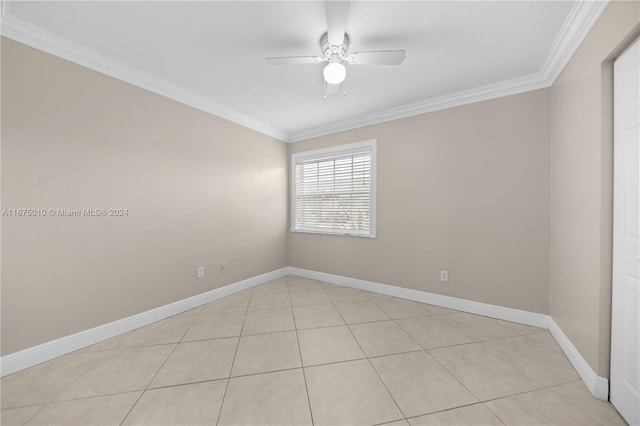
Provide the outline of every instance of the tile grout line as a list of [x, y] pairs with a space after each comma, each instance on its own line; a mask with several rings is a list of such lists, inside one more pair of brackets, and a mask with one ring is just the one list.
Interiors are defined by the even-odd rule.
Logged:
[[[484, 402], [473, 392], [456, 376], [448, 369], [433, 355], [428, 351], [430, 350], [425, 349], [424, 351], [439, 365], [455, 380], [466, 390], [477, 399], [479, 403], [480, 403]], [[472, 343], [466, 343], [468, 344], [472, 344], [476, 342], [470, 342]], [[462, 346], [460, 345], [454, 345], [457, 346]]]
[[[478, 405], [484, 405], [482, 401], [478, 401], [480, 402], [475, 402], [470, 404], [466, 404], [458, 406], [445, 409], [439, 410], [424, 414], [421, 414], [414, 416], [407, 417], [405, 420], [409, 421], [410, 419], [414, 419], [435, 414], [437, 414], [451, 411], [459, 409], [473, 406]], [[497, 420], [500, 420], [503, 425], [504, 423], [499, 419]]]
[[[267, 374], [276, 373], [301, 369], [304, 367], [291, 367], [289, 368], [279, 368], [279, 369], [263, 371], [240, 375], [235, 376], [231, 376], [230, 379], [246, 378], [249, 377], [263, 375]], [[290, 332], [292, 331], [287, 331]]]
[[[496, 416], [501, 423], [506, 424], [500, 417], [497, 413], [493, 412], [486, 404], [488, 402], [509, 398], [514, 396], [526, 394], [540, 391], [544, 390], [548, 390], [549, 387], [542, 387], [535, 389], [524, 391], [485, 400], [480, 399], [478, 396], [469, 389], [451, 372], [434, 356], [426, 350], [425, 351], [439, 364], [455, 379], [477, 399], [478, 399], [479, 403], [486, 407], [490, 412]], [[562, 384], [551, 386], [552, 387], [564, 385]], [[467, 343], [470, 344], [477, 344], [478, 342]], [[468, 405], [474, 405], [473, 403]], [[458, 406], [453, 408], [459, 408]], [[571, 382], [567, 382], [566, 384]]]
[[[134, 389], [120, 392], [107, 393], [91, 395], [87, 396], [81, 396], [72, 398], [31, 404], [6, 407], [1, 410], [31, 407], [41, 405], [45, 406], [51, 404], [75, 401], [106, 396], [110, 396], [129, 393], [140, 392], [144, 391], [144, 389]], [[159, 344], [143, 346], [129, 347], [99, 351], [102, 352], [112, 352], [132, 349], [153, 347], [158, 346], [164, 346], [177, 345], [177, 343], [162, 343], [164, 344]], [[80, 378], [79, 377], [70, 384], [76, 383], [74, 382]], [[102, 356], [105, 357], [106, 353]], [[94, 367], [90, 366], [89, 369]], [[67, 389], [66, 387], [62, 392]], [[84, 373], [80, 374], [83, 375]]]
[[[44, 402], [41, 404], [34, 404], [23, 406], [11, 407], [7, 407], [0, 410], [1, 411], [8, 409], [22, 408], [41, 405], [41, 407], [31, 416], [26, 420], [25, 424], [34, 418], [45, 408], [52, 404], [68, 401], [66, 400], [56, 401], [57, 396], [58, 397], [68, 389], [78, 380], [91, 369], [106, 356], [106, 353], [92, 363], [92, 365], [87, 366], [80, 374], [63, 389], [53, 397], [51, 401]], [[78, 350], [64, 356], [70, 355], [74, 353], [83, 353]], [[88, 355], [93, 352], [87, 352]], [[56, 358], [61, 359], [62, 357]], [[13, 374], [20, 373], [17, 372]]]
[[[438, 364], [455, 380], [466, 390], [479, 401], [475, 403], [483, 403], [477, 395], [472, 392], [455, 376], [431, 354], [412, 336], [405, 330], [403, 329], [401, 325], [397, 323], [396, 319], [390, 319], [412, 340], [422, 349], [419, 351], [411, 351], [414, 352], [423, 352], [434, 360]], [[397, 355], [399, 354], [390, 354], [382, 356], [388, 356]], [[378, 375], [378, 372], [372, 364], [372, 366]], [[408, 417], [405, 416], [405, 421], [409, 422], [408, 421]], [[450, 409], [461, 408], [459, 407], [453, 407]], [[417, 417], [421, 417], [419, 416], [412, 416], [412, 418]], [[432, 414], [433, 413], [429, 413], [425, 415]], [[451, 345], [454, 346], [460, 346], [458, 345]], [[473, 405], [472, 403], [467, 405]], [[446, 347], [451, 347], [450, 345]], [[404, 353], [409, 353], [408, 351]], [[469, 344], [474, 342], [470, 342]], [[385, 386], [386, 388], [386, 383]], [[382, 378], [381, 379], [382, 382]]]
[[151, 379], [146, 385], [144, 390], [142, 390], [139, 396], [131, 407], [122, 419], [119, 424], [122, 426], [127, 418], [131, 413], [147, 390], [153, 381], [157, 376], [167, 362], [171, 357], [186, 334], [197, 318], [192, 318], [190, 323], [185, 329], [180, 338], [166, 358]]
[[[207, 383], [214, 382], [219, 382], [224, 380], [228, 380], [228, 378], [224, 378], [210, 379], [198, 380], [189, 382], [181, 383], [177, 383], [168, 385], [164, 385], [156, 387], [151, 388], [147, 389], [150, 391], [163, 389], [167, 389], [177, 387], [187, 386], [197, 384]], [[131, 392], [127, 392], [125, 393], [129, 393]], [[115, 395], [117, 394], [113, 394], [111, 395]]]
[[496, 417], [502, 424], [506, 426], [507, 424], [502, 418], [489, 407], [485, 404], [485, 401], [482, 401], [481, 403], [483, 407], [484, 407]]
[[[458, 327], [455, 323], [452, 323], [442, 320], [447, 324], [459, 332], [472, 341], [470, 342], [438, 347], [425, 349], [429, 354], [433, 358], [455, 378], [459, 381], [455, 376], [430, 353], [427, 351], [451, 347], [461, 346], [474, 344], [478, 345], [499, 340], [505, 340], [520, 337], [522, 337], [537, 333], [539, 331], [533, 331], [529, 333], [519, 334], [494, 338], [492, 339], [476, 340], [462, 329]], [[529, 379], [542, 388], [545, 388], [537, 382], [511, 363], [499, 356], [490, 352], [490, 353], [515, 369]], [[469, 390], [475, 397], [479, 399], [474, 393]], [[507, 328], [498, 324], [502, 328]], [[545, 332], [543, 329], [539, 332]], [[472, 316], [476, 314], [468, 314]], [[401, 328], [403, 327], [398, 324]]]
[[[515, 363], [511, 362], [502, 355], [493, 352], [489, 349], [484, 348], [482, 349], [499, 359], [504, 363], [510, 366], [534, 383], [540, 387], [540, 389], [546, 389], [556, 385], [549, 386], [545, 386], [539, 382], [537, 379], [532, 377], [519, 367]], [[504, 338], [500, 338], [487, 341], [477, 342], [481, 346], [486, 343], [491, 342], [498, 340], [504, 341], [509, 339], [524, 338], [529, 334], [525, 335], [521, 335]], [[574, 372], [575, 372], [575, 367], [571, 366]], [[560, 383], [559, 385], [566, 384], [564, 383]], [[563, 353], [561, 355], [566, 357]]]
[[[383, 381], [378, 372], [375, 368], [368, 355], [356, 337], [353, 333], [350, 326], [346, 322], [343, 317], [341, 312], [337, 309], [336, 305], [335, 308], [345, 323], [346, 326], [353, 338], [356, 342], [365, 356], [367, 361], [384, 387], [388, 394], [391, 398], [396, 406], [396, 407], [401, 414], [404, 420], [406, 421], [406, 416], [400, 407], [393, 395], [392, 395], [385, 382]], [[397, 421], [401, 419], [392, 420], [392, 421]]]
[[[51, 403], [45, 403], [31, 416], [25, 420], [22, 424], [22, 425], [26, 425], [40, 413], [46, 406], [50, 404]], [[0, 411], [4, 411], [6, 409], [1, 409]], [[36, 406], [39, 404], [35, 404]], [[0, 421], [1, 423], [1, 418]]]
[[[545, 388], [531, 390], [515, 393], [513, 394], [491, 399], [485, 401], [481, 401], [482, 405], [486, 408], [501, 422], [505, 425], [507, 424], [506, 421], [501, 418], [499, 414], [495, 412], [488, 406], [485, 404], [488, 402], [498, 401], [516, 396], [528, 394], [536, 392], [545, 391], [549, 392], [554, 397], [553, 393], [548, 390], [551, 387]], [[567, 383], [551, 386], [552, 387], [566, 385]], [[573, 382], [568, 382], [571, 383]]]
[[216, 421], [216, 425], [219, 424], [227, 392], [231, 378], [231, 375], [237, 354], [239, 345], [246, 320], [248, 314], [249, 308], [253, 294], [253, 289], [249, 294], [249, 298], [246, 309], [244, 313], [243, 323], [241, 328], [233, 358], [226, 381], [225, 389], [222, 397], [221, 402]]
[[[527, 391], [518, 392], [511, 394], [489, 399], [483, 401], [481, 400], [480, 402], [484, 403], [496, 401], [515, 396], [518, 396], [536, 392], [544, 391], [548, 391], [549, 388], [537, 388], [539, 389], [525, 390]], [[557, 386], [567, 385], [568, 383], [565, 383], [563, 384]], [[570, 383], [574, 383], [572, 382], [568, 382]]]
[[[297, 343], [300, 360], [304, 383], [305, 383], [305, 387], [311, 420], [311, 424], [314, 425], [313, 411], [311, 405], [310, 398], [304, 365], [301, 350], [298, 333], [297, 324], [295, 319], [295, 315], [293, 307], [293, 301], [292, 301], [290, 289], [288, 287], [289, 293], [289, 299], [291, 306], [292, 313], [292, 317], [294, 322], [294, 329], [296, 337], [296, 343]], [[289, 285], [287, 277], [286, 279], [287, 281], [287, 286]]]
[[[281, 369], [263, 371], [239, 375], [229, 377], [231, 378], [241, 378], [277, 372], [290, 371], [302, 368], [312, 368], [330, 365], [345, 363], [353, 361], [367, 360], [367, 356], [359, 358], [337, 361], [328, 362], [300, 367], [280, 368]], [[163, 386], [156, 388], [151, 389], [156, 389], [179, 386], [196, 383], [202, 383], [212, 381], [226, 380], [223, 378], [219, 379], [215, 379], [184, 383]], [[391, 356], [420, 352], [426, 352], [422, 349], [403, 352], [384, 355], [373, 356], [368, 359], [373, 359]], [[289, 331], [277, 332], [280, 333], [289, 333], [294, 330], [287, 330]], [[337, 328], [342, 326], [333, 326]]]

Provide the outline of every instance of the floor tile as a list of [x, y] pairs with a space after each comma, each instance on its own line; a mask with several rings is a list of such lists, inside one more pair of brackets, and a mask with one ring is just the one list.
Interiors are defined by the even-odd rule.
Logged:
[[327, 304], [333, 303], [324, 290], [320, 289], [321, 290], [302, 290], [290, 293], [291, 302], [294, 307], [299, 306], [305, 306]]
[[123, 337], [123, 335], [120, 335], [113, 337], [100, 342], [77, 351], [77, 353], [84, 352], [88, 352], [103, 351], [116, 349], [118, 343]]
[[482, 401], [533, 390], [538, 389], [538, 385], [521, 372], [486, 350], [478, 343], [469, 344], [431, 350], [428, 352], [478, 398]]
[[64, 392], [56, 400], [64, 400], [127, 392], [145, 389], [173, 350], [175, 345], [154, 346], [122, 349], [106, 352], [104, 358], [80, 377]]
[[203, 340], [208, 339], [218, 338], [239, 336], [241, 332], [245, 317], [245, 312], [236, 312], [232, 313], [210, 314], [200, 315], [193, 323], [187, 331], [182, 340], [183, 341]]
[[513, 336], [534, 334], [541, 333], [539, 332], [544, 331], [544, 329], [508, 321], [496, 319], [496, 320], [501, 326], [510, 330]]
[[297, 339], [295, 330], [287, 332], [273, 333], [245, 336], [241, 337], [238, 347], [231, 375], [236, 376], [267, 372], [300, 367], [302, 366], [300, 356]]
[[0, 411], [0, 425], [10, 426], [14, 426], [23, 425], [44, 407], [41, 405], [35, 405], [31, 406], [16, 408], [4, 409]]
[[289, 274], [284, 277], [289, 285], [299, 283], [318, 283], [318, 281], [310, 278], [304, 277], [299, 275], [295, 275]]
[[240, 377], [230, 379], [222, 408], [218, 425], [312, 425], [311, 417], [302, 369], [284, 371]]
[[529, 339], [536, 342], [540, 346], [544, 347], [547, 349], [553, 350], [558, 352], [562, 352], [562, 350], [557, 343], [549, 331], [544, 330], [536, 333], [528, 334], [527, 337]]
[[295, 325], [291, 308], [284, 308], [282, 309], [274, 309], [264, 310], [248, 311], [245, 320], [244, 327], [242, 333], [243, 335], [295, 330]]
[[381, 308], [390, 318], [395, 319], [415, 317], [431, 315], [431, 312], [427, 310], [424, 304], [412, 301], [399, 299], [394, 299], [392, 300], [384, 300], [376, 302]]
[[171, 354], [151, 383], [149, 387], [159, 387], [190, 383], [225, 378], [229, 377], [230, 372], [238, 342], [238, 338], [230, 338], [180, 343]]
[[219, 313], [236, 312], [243, 312], [247, 310], [251, 295], [245, 295], [235, 294], [217, 300], [203, 306], [199, 314]]
[[361, 301], [366, 301], [370, 299], [363, 291], [356, 289], [343, 287], [341, 288], [326, 289], [327, 293], [334, 303], [345, 303]]
[[372, 301], [362, 301], [360, 302], [356, 302], [340, 303], [336, 304], [336, 307], [347, 324], [386, 320], [391, 319]]
[[361, 425], [366, 424], [370, 425], [399, 420], [404, 417], [367, 359], [305, 368], [305, 372], [314, 425]]
[[378, 426], [410, 426], [407, 420], [401, 419], [403, 420], [399, 420], [391, 422], [381, 424]]
[[128, 393], [80, 399], [53, 403], [47, 405], [26, 424], [30, 425], [119, 425], [140, 396], [141, 392]]
[[429, 315], [427, 316], [408, 318], [396, 320], [396, 323], [425, 349], [449, 346], [467, 343], [471, 343], [472, 340], [447, 323], [441, 320], [435, 315]]
[[459, 313], [460, 311], [443, 307], [438, 306], [429, 304], [424, 304], [425, 308], [430, 312], [435, 315], [441, 315], [446, 314]]
[[195, 316], [199, 315], [200, 311], [202, 308], [202, 306], [198, 306], [198, 307], [185, 311], [179, 314], [177, 314], [171, 317], [172, 318], [187, 316]]
[[371, 362], [400, 408], [406, 417], [410, 417], [422, 415], [478, 402], [479, 401], [426, 352], [422, 351], [375, 358], [371, 358]]
[[291, 294], [300, 291], [306, 291], [325, 290], [321, 282], [314, 280], [301, 277], [298, 277], [293, 279], [289, 279], [288, 283], [288, 287]]
[[216, 425], [226, 386], [226, 380], [220, 380], [158, 389], [146, 390], [134, 408], [124, 421], [123, 425]]
[[105, 352], [93, 352], [87, 353], [75, 352], [4, 377], [0, 380], [2, 409], [47, 403], [53, 400], [88, 369], [95, 365], [105, 356]]
[[345, 286], [327, 282], [323, 281], [319, 281], [323, 288], [323, 289], [327, 290], [332, 289], [343, 289], [348, 287], [345, 287]]
[[278, 279], [253, 287], [252, 296], [262, 295], [266, 293], [277, 292], [288, 292], [288, 287], [286, 279]]
[[572, 408], [579, 411], [589, 419], [589, 424], [596, 425], [609, 426], [618, 425], [622, 426], [627, 425], [625, 421], [609, 401], [602, 401], [595, 398], [588, 390], [581, 380], [571, 383], [549, 388], [548, 391]]
[[371, 357], [419, 350], [423, 349], [393, 321], [382, 321], [378, 322], [349, 325], [351, 329], [367, 356]]
[[180, 341], [189, 327], [196, 318], [188, 315], [187, 317], [174, 317], [159, 321], [150, 325], [146, 326], [125, 334], [118, 342], [116, 346], [118, 348], [147, 346], [164, 344], [177, 343]]
[[440, 319], [446, 322], [474, 341], [481, 341], [499, 338], [510, 337], [522, 334], [517, 328], [509, 328], [504, 326], [503, 321], [469, 313], [457, 312], [459, 313], [449, 314], [439, 316]]
[[382, 303], [386, 302], [390, 302], [399, 300], [403, 300], [404, 299], [399, 299], [394, 297], [378, 293], [373, 292], [365, 291], [365, 293], [369, 299], [374, 301], [379, 304]]
[[365, 355], [349, 329], [345, 326], [337, 326], [333, 327], [329, 327], [297, 331], [300, 349], [304, 366], [308, 366], [335, 362], [352, 360], [365, 358]]
[[543, 425], [591, 425], [589, 418], [584, 415], [581, 411], [570, 406], [547, 390], [544, 389], [536, 391], [511, 396], [487, 402], [485, 404], [503, 423], [510, 425], [530, 425], [534, 426]]
[[522, 372], [542, 387], [547, 387], [579, 380], [580, 378], [564, 354], [541, 345], [536, 339], [531, 339], [526, 335], [509, 338], [482, 342], [481, 346], [501, 359]]
[[257, 295], [255, 290], [251, 297], [251, 300], [249, 306], [249, 310], [258, 310], [282, 308], [291, 308], [291, 303], [289, 293], [288, 291], [282, 291], [262, 293], [258, 294]]
[[294, 307], [293, 311], [295, 319], [295, 324], [298, 329], [304, 329], [322, 327], [340, 325], [345, 323], [333, 304], [329, 304], [327, 305], [322, 305], [298, 307]]
[[491, 411], [482, 404], [476, 404], [467, 406], [431, 414], [409, 419], [410, 426], [461, 426], [465, 425], [484, 426], [503, 426], [503, 424]]

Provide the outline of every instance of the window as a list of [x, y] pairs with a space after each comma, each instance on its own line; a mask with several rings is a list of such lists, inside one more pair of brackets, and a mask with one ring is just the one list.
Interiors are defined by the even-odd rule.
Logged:
[[292, 199], [291, 231], [296, 232], [303, 232], [359, 236], [375, 238], [376, 234], [375, 212], [376, 208], [376, 141], [372, 140], [325, 149], [303, 152], [292, 155]]

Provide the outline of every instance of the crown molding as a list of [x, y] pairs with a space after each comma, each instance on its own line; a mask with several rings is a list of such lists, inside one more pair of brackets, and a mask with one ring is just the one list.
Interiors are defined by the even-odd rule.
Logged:
[[424, 100], [418, 102], [332, 123], [325, 125], [290, 133], [288, 138], [289, 142], [297, 142], [312, 138], [380, 123], [478, 102], [549, 87], [553, 84], [607, 6], [610, 0], [578, 0], [574, 4], [541, 68], [537, 73], [443, 96]]
[[550, 86], [554, 83], [604, 11], [611, 0], [600, 0], [596, 1], [586, 0], [581, 0], [575, 3], [557, 37], [540, 71]]
[[237, 124], [282, 141], [288, 141], [287, 133], [215, 102], [208, 98], [190, 91], [123, 63], [106, 56], [33, 25], [10, 14], [10, 1], [2, 1], [2, 20], [0, 28], [0, 34], [5, 37], [61, 58], [168, 98], [209, 113]]
[[312, 138], [371, 125], [450, 108], [525, 92], [548, 87], [547, 81], [538, 73], [527, 76], [521, 77], [450, 94], [421, 101], [373, 113], [343, 120], [326, 125], [291, 133], [289, 135], [289, 142], [297, 142]]
[[580, 0], [576, 1], [539, 71], [533, 74], [454, 93], [347, 119], [316, 127], [288, 133], [219, 104], [214, 101], [96, 52], [51, 33], [11, 15], [9, 10], [11, 1], [2, 0], [2, 24], [0, 28], [1, 35], [99, 72], [220, 117], [245, 127], [285, 142], [297, 142], [316, 137], [459, 106], [549, 87], [553, 84], [605, 9], [611, 0]]

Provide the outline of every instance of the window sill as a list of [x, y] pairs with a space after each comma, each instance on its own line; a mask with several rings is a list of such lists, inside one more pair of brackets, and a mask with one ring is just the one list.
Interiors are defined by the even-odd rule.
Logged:
[[289, 231], [293, 233], [312, 234], [328, 235], [339, 236], [352, 237], [365, 238], [376, 239], [376, 233], [370, 234], [365, 234], [353, 233], [338, 231], [334, 232], [330, 231], [310, 230], [304, 229], [292, 229]]

